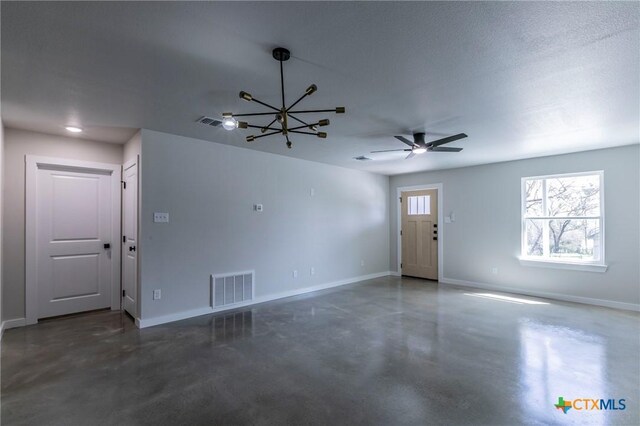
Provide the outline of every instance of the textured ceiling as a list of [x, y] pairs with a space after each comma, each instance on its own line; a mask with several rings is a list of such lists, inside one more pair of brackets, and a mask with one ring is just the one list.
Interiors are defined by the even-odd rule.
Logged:
[[[64, 134], [63, 124], [83, 125], [86, 138], [121, 143], [140, 127], [296, 157], [387, 174], [454, 167], [638, 143], [640, 106], [639, 25], [640, 3], [598, 2], [489, 2], [331, 2], [139, 3], [103, 2], [58, 3], [2, 2], [2, 117], [7, 126]], [[241, 89], [268, 103], [279, 103], [278, 63], [271, 57], [271, 48], [280, 45], [291, 49], [292, 59], [284, 65], [287, 97], [294, 98], [313, 82], [320, 90], [303, 103], [305, 107], [347, 106], [347, 115], [319, 115], [331, 119], [328, 140], [297, 136], [290, 151], [279, 136], [248, 144], [244, 140], [248, 130], [227, 131], [193, 123], [201, 115], [219, 116], [224, 111], [247, 112], [255, 107], [237, 98]], [[367, 154], [372, 150], [404, 148], [392, 135], [426, 130], [428, 140], [465, 131], [470, 137], [449, 145], [465, 148], [461, 153], [430, 153], [405, 161], [402, 154]], [[375, 160], [360, 163], [351, 158], [365, 154]]]

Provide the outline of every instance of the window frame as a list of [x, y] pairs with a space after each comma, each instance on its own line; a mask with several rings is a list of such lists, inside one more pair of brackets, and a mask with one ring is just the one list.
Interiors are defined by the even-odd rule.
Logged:
[[[605, 205], [604, 182], [604, 170], [591, 171], [521, 177], [521, 244], [519, 260], [522, 265], [566, 269], [600, 272], [605, 272], [607, 268], [605, 261]], [[536, 256], [531, 256], [527, 255], [526, 219], [531, 219], [525, 216], [526, 210], [526, 182], [530, 180], [545, 180], [557, 178], [564, 178], [584, 176], [597, 176], [599, 177], [600, 209], [600, 214], [598, 218], [600, 222], [600, 254], [598, 260], [588, 261], [572, 261], [564, 259], [556, 259], [548, 257]], [[543, 209], [546, 207], [546, 185], [543, 185]], [[545, 216], [545, 221], [553, 218]], [[548, 212], [543, 210], [546, 215]]]

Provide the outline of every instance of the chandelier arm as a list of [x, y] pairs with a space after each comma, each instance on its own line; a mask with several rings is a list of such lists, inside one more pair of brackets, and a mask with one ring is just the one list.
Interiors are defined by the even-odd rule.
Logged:
[[251, 128], [264, 129], [268, 130], [272, 130], [280, 132], [282, 130], [280, 129], [279, 129], [267, 126], [259, 126], [247, 124], [246, 127]]
[[287, 114], [288, 117], [292, 118], [297, 121], [303, 124], [308, 127], [310, 125], [304, 121], [290, 114]]
[[232, 117], [237, 117], [254, 116], [260, 116], [269, 115], [273, 115], [273, 112], [265, 112], [263, 113], [252, 113], [236, 114], [232, 114]]
[[281, 110], [271, 105], [256, 99], [257, 98], [252, 98], [251, 101], [255, 102], [272, 109], [275, 111], [281, 112], [279, 111]]
[[302, 126], [298, 126], [287, 129], [290, 131], [299, 130], [299, 129], [308, 128], [314, 127], [319, 125], [319, 123], [308, 124], [304, 123], [306, 124]]
[[302, 96], [286, 109], [287, 112], [297, 104], [305, 98], [308, 94], [306, 91]]
[[289, 113], [294, 114], [313, 113], [328, 112], [336, 112], [336, 111], [335, 107], [334, 109], [315, 110], [308, 110], [292, 111]]
[[301, 134], [312, 135], [317, 136], [317, 133], [309, 132], [294, 130], [289, 129], [289, 132], [294, 133]]
[[277, 120], [277, 118], [275, 118], [275, 119], [271, 121], [268, 125], [264, 126], [265, 129], [269, 129], [271, 125], [275, 123]]
[[282, 133], [282, 130], [272, 132], [263, 134], [262, 135], [254, 136], [254, 139], [256, 139], [273, 135]]

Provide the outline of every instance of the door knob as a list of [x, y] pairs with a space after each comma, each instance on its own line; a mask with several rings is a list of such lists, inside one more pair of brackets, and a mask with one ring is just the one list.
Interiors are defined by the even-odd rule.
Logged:
[[129, 249], [130, 252], [133, 251], [135, 252], [136, 251], [136, 247], [134, 246], [130, 246]]

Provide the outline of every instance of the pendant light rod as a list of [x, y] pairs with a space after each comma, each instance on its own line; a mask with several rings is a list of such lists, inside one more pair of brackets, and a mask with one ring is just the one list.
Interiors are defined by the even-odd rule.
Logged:
[[284, 85], [283, 66], [283, 61], [279, 59], [280, 67], [280, 76], [281, 88], [282, 106], [282, 110], [286, 112], [285, 96]]

